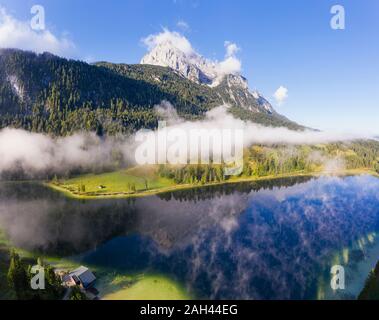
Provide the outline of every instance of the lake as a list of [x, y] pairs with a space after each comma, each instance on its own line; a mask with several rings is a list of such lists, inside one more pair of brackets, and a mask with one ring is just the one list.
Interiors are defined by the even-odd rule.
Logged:
[[[25, 249], [66, 258], [111, 273], [131, 274], [142, 273], [162, 274], [180, 283], [197, 299], [353, 299], [359, 292], [369, 271], [379, 259], [379, 179], [368, 175], [347, 177], [293, 178], [199, 188], [136, 199], [115, 199], [79, 200], [71, 199], [38, 183], [26, 182], [0, 182], [0, 225], [15, 246]], [[334, 291], [330, 289], [330, 268], [336, 264], [345, 266], [346, 286], [345, 290]]]

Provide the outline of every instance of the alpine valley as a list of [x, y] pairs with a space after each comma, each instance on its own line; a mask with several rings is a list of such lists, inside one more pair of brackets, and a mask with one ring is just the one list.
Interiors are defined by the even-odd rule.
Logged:
[[[166, 30], [144, 40], [149, 49], [138, 65], [103, 61], [92, 63], [64, 58], [47, 52], [39, 53], [10, 48], [0, 48], [0, 299], [68, 299], [75, 300], [92, 299], [129, 300], [212, 299], [378, 299], [379, 264], [366, 280], [376, 262], [379, 250], [379, 143], [377, 138], [336, 135], [303, 126], [278, 113], [266, 98], [248, 84], [236, 55], [239, 47], [226, 41], [225, 61], [209, 60], [194, 50], [184, 37]], [[246, 144], [243, 139], [242, 170], [235, 175], [224, 175], [229, 164], [224, 162], [168, 164], [137, 164], [130, 161], [133, 156], [130, 139], [143, 129], [160, 129], [160, 120], [167, 120], [167, 114], [162, 114], [162, 104], [181, 125], [207, 124], [208, 117], [222, 109], [222, 120], [243, 125], [246, 135], [253, 138]], [[344, 265], [349, 286], [343, 292], [330, 288], [330, 269], [336, 265]], [[46, 269], [47, 290], [30, 290], [30, 270], [35, 263]], [[171, 317], [180, 311], [147, 303], [139, 313]]]

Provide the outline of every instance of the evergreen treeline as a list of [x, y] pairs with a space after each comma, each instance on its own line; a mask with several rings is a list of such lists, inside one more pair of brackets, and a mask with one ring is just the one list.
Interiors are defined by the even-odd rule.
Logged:
[[[379, 142], [372, 140], [370, 141], [359, 141], [348, 143], [340, 143], [312, 146], [293, 146], [291, 147], [283, 145], [270, 146], [256, 145], [249, 148], [244, 151], [244, 163], [242, 176], [251, 177], [256, 177], [273, 176], [300, 172], [305, 173], [310, 173], [319, 170], [324, 170], [353, 169], [363, 168], [375, 170], [379, 173]], [[215, 182], [221, 182], [230, 178], [223, 175], [225, 165], [211, 165], [193, 165], [177, 166], [161, 165], [158, 172], [160, 176], [172, 179], [179, 184], [203, 184]]]
[[27, 263], [12, 249], [10, 257], [10, 263], [9, 270], [7, 275], [9, 287], [13, 289], [18, 300], [54, 300], [62, 298], [64, 291], [60, 278], [55, 273], [53, 268], [49, 265], [43, 263], [41, 259], [38, 259], [38, 265], [43, 266], [45, 274], [45, 289], [41, 290], [33, 290], [31, 287], [31, 279], [33, 275], [31, 272], [31, 265]]
[[202, 115], [207, 111], [216, 106], [220, 105], [222, 102], [215, 90], [207, 86], [197, 84], [180, 76], [169, 68], [165, 67], [150, 65], [139, 65], [115, 64], [104, 62], [99, 62], [96, 66], [108, 68], [117, 74], [139, 82], [146, 83], [156, 88], [162, 95], [159, 103], [163, 100], [167, 100], [174, 105], [180, 115], [186, 118], [195, 119]]
[[[34, 275], [31, 271], [32, 266], [26, 260], [21, 258], [14, 250], [11, 250], [10, 255], [10, 262], [7, 275], [8, 285], [15, 295], [18, 300], [61, 300], [63, 297], [66, 289], [63, 287], [61, 279], [55, 272], [52, 266], [43, 262], [42, 259], [38, 258], [36, 263], [44, 269], [45, 288], [33, 290], [31, 286], [31, 279]], [[87, 300], [85, 293], [77, 286], [71, 287], [67, 297], [70, 300]]]
[[[2, 49], [0, 55], [0, 128], [8, 126], [39, 132], [44, 132], [55, 135], [66, 135], [79, 130], [95, 131], [100, 135], [106, 133], [110, 135], [121, 133], [132, 132], [141, 128], [155, 128], [159, 119], [152, 108], [163, 100], [167, 100], [174, 104], [180, 114], [185, 117], [195, 118], [200, 116], [211, 107], [216, 105], [216, 101], [209, 88], [198, 85], [180, 77], [168, 68], [148, 66], [135, 66], [125, 67], [127, 71], [119, 72], [102, 65], [91, 65], [84, 62], [64, 59], [46, 53], [39, 55], [33, 53], [10, 49]], [[161, 83], [152, 82], [153, 77], [161, 79]]]
[[225, 180], [224, 171], [224, 165], [189, 165], [177, 167], [178, 166], [170, 166], [160, 165], [158, 173], [161, 177], [172, 179], [178, 184], [194, 184], [199, 183], [204, 184], [214, 182], [221, 182]]

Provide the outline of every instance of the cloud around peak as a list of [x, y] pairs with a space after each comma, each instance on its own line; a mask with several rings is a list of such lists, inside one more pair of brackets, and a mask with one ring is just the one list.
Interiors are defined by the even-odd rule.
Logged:
[[236, 53], [240, 51], [240, 48], [237, 46], [238, 45], [229, 41], [225, 41], [224, 44], [224, 45], [226, 49], [226, 57], [232, 57], [236, 55]]
[[167, 44], [181, 51], [190, 59], [200, 59], [212, 68], [217, 77], [223, 76], [227, 74], [240, 74], [243, 65], [236, 55], [241, 49], [234, 43], [226, 40], [224, 44], [225, 52], [224, 60], [221, 61], [204, 58], [194, 49], [190, 41], [182, 34], [176, 31], [171, 31], [165, 27], [160, 33], [153, 34], [141, 39], [142, 43], [146, 46], [149, 52], [161, 45]]
[[156, 34], [152, 34], [141, 40], [142, 42], [147, 48], [150, 51], [162, 44], [169, 44], [174, 47], [181, 51], [187, 55], [191, 55], [195, 53], [195, 51], [190, 43], [186, 37], [175, 31], [171, 31], [164, 27], [161, 32]]
[[241, 49], [234, 43], [227, 41], [225, 41], [224, 45], [226, 50], [225, 59], [217, 64], [217, 69], [219, 74], [223, 75], [232, 74], [238, 74], [241, 72], [242, 68], [242, 64], [240, 60], [236, 57], [237, 52]]
[[62, 56], [70, 56], [75, 50], [75, 44], [66, 36], [58, 37], [51, 32], [50, 30], [46, 29], [39, 31], [33, 30], [30, 25], [30, 21], [23, 21], [19, 20], [7, 12], [5, 8], [0, 6], [0, 48], [15, 48], [33, 51], [39, 53], [47, 51]]

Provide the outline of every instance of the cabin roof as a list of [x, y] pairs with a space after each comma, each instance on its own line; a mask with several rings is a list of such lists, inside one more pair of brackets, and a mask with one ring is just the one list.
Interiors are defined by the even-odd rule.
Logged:
[[74, 278], [75, 277], [77, 277], [83, 285], [84, 286], [86, 287], [87, 286], [96, 280], [96, 277], [87, 267], [81, 266], [80, 267], [76, 269], [69, 273], [70, 276]]

